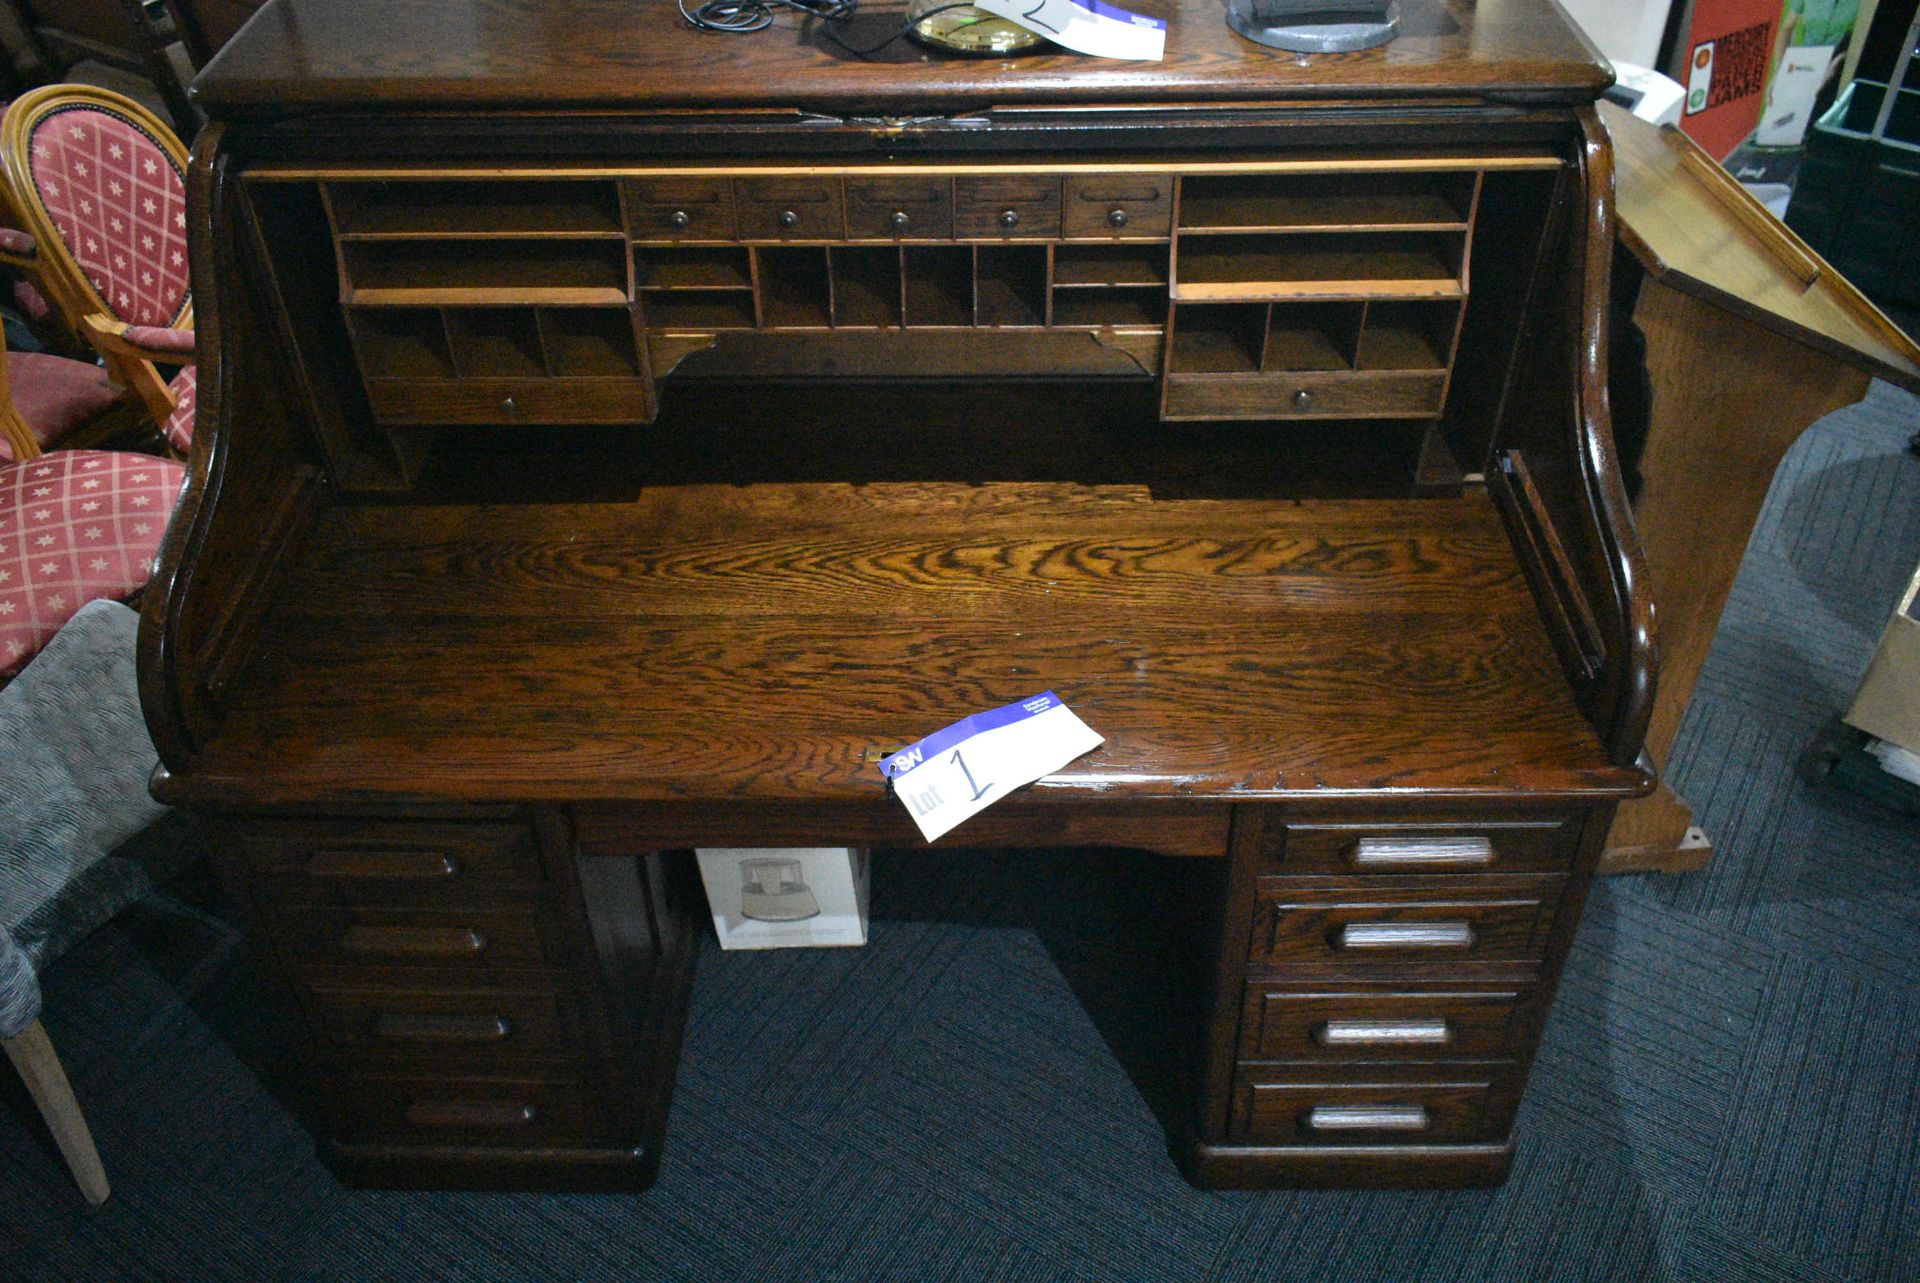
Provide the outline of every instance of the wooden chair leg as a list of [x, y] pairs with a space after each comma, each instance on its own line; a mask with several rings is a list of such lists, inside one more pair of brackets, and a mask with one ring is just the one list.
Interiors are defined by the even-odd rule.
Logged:
[[89, 1129], [70, 1088], [69, 1082], [41, 1022], [36, 1020], [18, 1035], [0, 1040], [0, 1044], [22, 1076], [61, 1153], [90, 1205], [99, 1206], [108, 1196], [110, 1188]]

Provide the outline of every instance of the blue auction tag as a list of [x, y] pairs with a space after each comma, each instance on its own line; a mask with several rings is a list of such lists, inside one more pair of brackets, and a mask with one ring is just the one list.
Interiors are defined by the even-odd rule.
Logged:
[[1040, 34], [1057, 44], [1077, 52], [1116, 59], [1162, 60], [1167, 29], [1164, 21], [1128, 11], [1101, 0], [975, 0], [978, 7]]
[[1104, 739], [1073, 714], [1053, 691], [1048, 691], [1022, 701], [965, 718], [882, 760], [879, 765], [929, 843], [1021, 786], [1053, 772], [1102, 743]]

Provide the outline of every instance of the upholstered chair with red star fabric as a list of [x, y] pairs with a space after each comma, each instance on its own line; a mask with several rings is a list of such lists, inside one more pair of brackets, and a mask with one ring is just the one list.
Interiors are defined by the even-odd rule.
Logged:
[[185, 475], [180, 462], [136, 453], [72, 450], [0, 466], [0, 683], [17, 674], [82, 606], [99, 598], [126, 602], [145, 588]]
[[0, 334], [0, 465], [37, 458], [48, 448], [89, 443], [123, 425], [124, 416], [115, 412], [123, 399], [101, 366], [52, 354], [11, 352]]
[[131, 99], [89, 86], [55, 85], [31, 91], [10, 105], [0, 123], [0, 160], [26, 232], [34, 244], [43, 286], [51, 303], [100, 354], [115, 383], [139, 399], [172, 449], [184, 455], [192, 442], [196, 375], [186, 231], [185, 150], [163, 123]]

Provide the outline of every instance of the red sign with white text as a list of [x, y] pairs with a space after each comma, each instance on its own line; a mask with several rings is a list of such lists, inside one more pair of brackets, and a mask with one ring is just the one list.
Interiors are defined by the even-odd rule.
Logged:
[[1695, 0], [1681, 79], [1687, 91], [1681, 124], [1686, 133], [1717, 159], [1723, 159], [1755, 131], [1763, 110], [1774, 44], [1782, 12], [1781, 0]]

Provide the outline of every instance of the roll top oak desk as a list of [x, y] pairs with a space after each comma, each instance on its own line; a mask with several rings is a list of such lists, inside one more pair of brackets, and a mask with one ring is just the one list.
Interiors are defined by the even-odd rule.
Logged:
[[1106, 744], [965, 824], [941, 845], [1034, 848], [1033, 877], [1080, 846], [1136, 847], [1192, 869], [1190, 903], [1170, 904], [1193, 975], [1190, 1117], [1175, 1146], [1200, 1185], [1491, 1183], [1506, 1172], [1516, 1105], [1614, 804], [1651, 786], [1639, 759], [1653, 682], [1649, 603], [1613, 457], [1603, 380], [1612, 170], [1592, 105], [1610, 72], [1547, 0], [1404, 0], [1401, 38], [1367, 53], [1305, 58], [1247, 44], [1202, 0], [1139, 5], [1172, 23], [1164, 62], [943, 59], [902, 42], [861, 60], [790, 15], [750, 37], [693, 31], [665, 0], [271, 0], [195, 84], [209, 117], [189, 177], [204, 424], [143, 619], [142, 696], [163, 761], [154, 789], [202, 818], [264, 969], [285, 982], [334, 1170], [355, 1183], [442, 1188], [637, 1189], [655, 1177], [700, 920], [692, 846], [922, 845], [875, 768], [879, 755], [961, 716], [1053, 687]]

